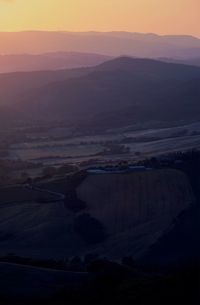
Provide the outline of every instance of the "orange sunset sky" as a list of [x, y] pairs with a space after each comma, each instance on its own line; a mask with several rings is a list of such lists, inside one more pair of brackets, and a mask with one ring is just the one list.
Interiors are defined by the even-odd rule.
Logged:
[[160, 34], [188, 34], [200, 37], [200, 0], [0, 0], [0, 31], [46, 30], [87, 31], [113, 31], [118, 30], [122, 31], [145, 32], [152, 32]]

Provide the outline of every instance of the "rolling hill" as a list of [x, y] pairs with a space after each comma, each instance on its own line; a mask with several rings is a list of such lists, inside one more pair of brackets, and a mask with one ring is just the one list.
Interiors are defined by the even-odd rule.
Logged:
[[[191, 66], [166, 63], [154, 60], [146, 59], [137, 59], [125, 57], [121, 57], [116, 59], [108, 61], [98, 66], [84, 69], [49, 72], [41, 72], [1, 75], [0, 80], [1, 85], [7, 81], [7, 85], [1, 86], [2, 95], [1, 100], [1, 104], [5, 102], [1, 109], [1, 114], [4, 113], [3, 118], [7, 115], [13, 120], [36, 121], [58, 121], [63, 120], [68, 122], [81, 124], [87, 128], [106, 128], [121, 127], [136, 123], [142, 123], [154, 121], [166, 122], [199, 120], [199, 116], [200, 80], [200, 68]], [[8, 90], [9, 86], [13, 81], [13, 91]]]
[[65, 81], [68, 79], [72, 79], [75, 77], [80, 77], [90, 72], [90, 68], [76, 68], [78, 69], [73, 69], [65, 70], [67, 69], [52, 71], [45, 71], [23, 72], [16, 72], [12, 73], [0, 74], [0, 105], [7, 105], [7, 106], [15, 104], [19, 98], [24, 94], [29, 92], [31, 90], [37, 90], [39, 88], [51, 83], [57, 83]]

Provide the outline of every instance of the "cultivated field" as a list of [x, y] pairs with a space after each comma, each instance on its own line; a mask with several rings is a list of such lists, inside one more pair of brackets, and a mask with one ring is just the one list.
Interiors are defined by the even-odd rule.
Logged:
[[123, 252], [134, 256], [140, 254], [160, 237], [171, 226], [174, 219], [185, 209], [187, 209], [194, 199], [187, 177], [181, 172], [174, 170], [149, 170], [144, 172], [117, 174], [92, 174], [86, 178], [78, 188], [78, 197], [82, 200], [86, 202], [91, 214], [102, 222], [112, 237], [108, 242], [107, 247], [104, 244], [104, 250], [108, 251], [107, 255], [112, 255], [116, 256]]
[[[135, 256], [141, 255], [151, 245], [167, 230], [171, 227], [176, 217], [192, 203], [194, 198], [188, 180], [183, 173], [173, 170], [149, 170], [142, 172], [138, 172], [100, 175], [90, 174], [81, 182], [77, 189], [77, 196], [86, 203], [86, 209], [77, 213], [69, 210], [65, 202], [40, 201], [34, 190], [16, 188], [4, 189], [4, 200], [0, 204], [0, 255], [6, 255], [10, 253], [22, 256], [27, 256], [53, 258], [63, 258], [95, 252], [110, 257], [120, 258], [129, 254]], [[83, 213], [88, 213], [105, 227], [107, 239], [98, 245], [91, 245], [80, 236], [74, 229], [74, 220]], [[43, 185], [43, 187], [59, 191], [58, 185], [52, 182]], [[16, 193], [16, 202], [10, 194]], [[63, 180], [60, 191], [64, 191]]]

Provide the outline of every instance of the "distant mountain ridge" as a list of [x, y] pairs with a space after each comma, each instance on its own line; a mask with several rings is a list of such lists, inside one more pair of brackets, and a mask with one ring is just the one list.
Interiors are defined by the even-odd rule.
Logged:
[[124, 32], [43, 32], [32, 31], [28, 32], [0, 32], [0, 54], [13, 54], [13, 52], [17, 54], [29, 53], [34, 54], [50, 52], [78, 52], [103, 54], [111, 56], [117, 56], [124, 55], [140, 57], [192, 57], [200, 55], [200, 39], [192, 36], [175, 36], [171, 35], [161, 36], [154, 34], [147, 34]]

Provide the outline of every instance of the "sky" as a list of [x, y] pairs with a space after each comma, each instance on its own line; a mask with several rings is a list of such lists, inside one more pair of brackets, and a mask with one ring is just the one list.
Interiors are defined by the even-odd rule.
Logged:
[[22, 31], [26, 30], [73, 31], [127, 31], [147, 33], [168, 34], [185, 34], [200, 37], [200, 0], [0, 0], [0, 31]]

